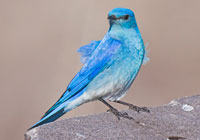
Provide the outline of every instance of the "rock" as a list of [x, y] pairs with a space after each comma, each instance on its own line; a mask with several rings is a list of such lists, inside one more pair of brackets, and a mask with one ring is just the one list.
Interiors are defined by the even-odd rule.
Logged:
[[[104, 113], [85, 116], [67, 119], [53, 122], [33, 129], [29, 131], [25, 134], [25, 140], [71, 140], [86, 139], [92, 140], [97, 139], [101, 140], [108, 139], [113, 140], [117, 139], [122, 140], [122, 139], [131, 140], [191, 140], [200, 140], [200, 95], [195, 96], [187, 97], [171, 101], [169, 104], [157, 107], [149, 107], [150, 113], [142, 112], [138, 113], [132, 110], [126, 110], [126, 112], [136, 120], [134, 121], [121, 118], [120, 122], [113, 114], [109, 113]], [[135, 122], [138, 121], [139, 123]]]

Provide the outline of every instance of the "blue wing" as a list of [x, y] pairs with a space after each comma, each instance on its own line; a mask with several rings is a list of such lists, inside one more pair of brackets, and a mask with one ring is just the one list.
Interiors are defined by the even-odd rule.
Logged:
[[94, 51], [100, 43], [102, 41], [98, 40], [100, 41], [91, 41], [91, 43], [83, 46], [81, 47], [77, 50], [81, 55], [81, 61], [84, 65], [86, 63], [89, 58], [90, 58]]
[[95, 43], [99, 45], [93, 46], [94, 48], [87, 51], [83, 51], [90, 46], [80, 49], [83, 55], [89, 57], [86, 57], [85, 65], [82, 68], [71, 81], [66, 90], [60, 98], [45, 114], [38, 123], [37, 123], [30, 128], [32, 128], [55, 120], [59, 117], [65, 113], [63, 108], [63, 104], [67, 101], [73, 100], [75, 98], [79, 97], [87, 88], [87, 86], [93, 79], [95, 77], [101, 72], [105, 69], [111, 65], [110, 61], [112, 57], [116, 52], [121, 45], [120, 41], [110, 38], [107, 34], [100, 43]]

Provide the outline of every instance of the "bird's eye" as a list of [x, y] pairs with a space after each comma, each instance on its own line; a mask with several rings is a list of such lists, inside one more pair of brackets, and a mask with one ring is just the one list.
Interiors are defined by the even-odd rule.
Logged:
[[124, 20], [128, 20], [129, 19], [129, 15], [125, 15], [123, 18]]

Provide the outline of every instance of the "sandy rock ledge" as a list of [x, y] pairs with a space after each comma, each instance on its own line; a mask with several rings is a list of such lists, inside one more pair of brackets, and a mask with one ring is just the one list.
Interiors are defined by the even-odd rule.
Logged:
[[124, 139], [129, 140], [200, 140], [200, 95], [195, 95], [197, 96], [186, 97], [174, 100], [172, 100], [169, 104], [157, 107], [150, 107], [150, 113], [143, 112], [139, 113], [131, 110], [125, 110], [129, 115], [135, 118], [135, 120], [140, 122], [139, 124], [134, 121], [130, 120], [123, 119], [123, 117], [119, 122], [113, 114], [109, 113], [104, 113], [85, 116], [72, 118], [53, 122], [33, 129], [25, 133], [25, 140], [76, 140], [81, 139], [94, 140], [96, 139], [101, 140], [105, 139], [114, 140], [118, 139], [120, 140]]

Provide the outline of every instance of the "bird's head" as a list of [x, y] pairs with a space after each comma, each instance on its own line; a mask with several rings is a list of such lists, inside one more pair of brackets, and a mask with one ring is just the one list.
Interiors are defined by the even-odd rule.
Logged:
[[110, 28], [114, 25], [121, 26], [119, 27], [126, 28], [133, 28], [137, 26], [135, 16], [133, 12], [134, 11], [129, 10], [131, 9], [123, 8], [116, 8], [112, 10], [108, 13], [108, 17], [110, 24]]

